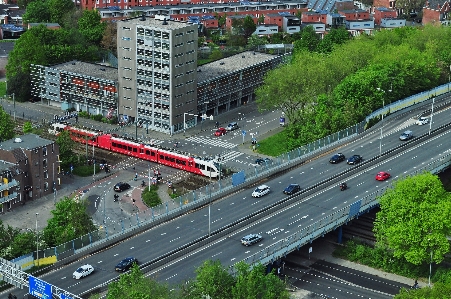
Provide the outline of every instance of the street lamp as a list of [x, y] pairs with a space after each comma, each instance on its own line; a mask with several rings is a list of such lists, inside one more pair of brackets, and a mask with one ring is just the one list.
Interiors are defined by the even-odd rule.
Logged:
[[433, 252], [431, 248], [431, 254], [430, 267], [429, 278], [428, 282], [430, 288], [431, 286], [431, 280], [432, 264]]
[[38, 217], [39, 213], [36, 213], [36, 246], [37, 250], [36, 255], [37, 263], [37, 267], [39, 267], [39, 258], [38, 245], [39, 247], [38, 238]]
[[[378, 87], [377, 89], [378, 91], [382, 91], [384, 95], [383, 98], [383, 110], [381, 116], [382, 117], [380, 131], [380, 155], [381, 157], [382, 147], [382, 143], [383, 133], [382, 135], [383, 127], [384, 114], [385, 100], [385, 91]], [[389, 92], [393, 91], [390, 88]]]
[[184, 134], [185, 136], [186, 128], [186, 115], [195, 116], [195, 117], [199, 116], [197, 114], [185, 113], [184, 112], [184, 117], [183, 126]]
[[209, 116], [208, 116], [204, 113], [203, 115], [202, 113], [201, 120], [201, 131], [202, 133], [203, 126], [203, 122], [208, 118], [209, 120], [213, 120], [213, 115]]
[[430, 118], [430, 123], [428, 136], [429, 134], [430, 136], [432, 124], [432, 119], [434, 110], [434, 106], [435, 98], [434, 96], [432, 103], [431, 113]]

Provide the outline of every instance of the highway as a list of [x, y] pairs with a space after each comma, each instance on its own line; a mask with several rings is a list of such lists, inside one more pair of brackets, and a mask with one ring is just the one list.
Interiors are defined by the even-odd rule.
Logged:
[[[336, 210], [346, 206], [364, 196], [389, 185], [392, 180], [412, 172], [425, 163], [449, 150], [450, 133], [446, 132], [384, 161], [376, 166], [362, 167], [362, 171], [350, 177], [342, 178], [348, 183], [349, 189], [341, 193], [336, 185], [325, 185], [320, 191], [309, 197], [299, 194], [297, 202], [250, 225], [193, 252], [190, 255], [149, 273], [160, 281], [175, 284], [194, 276], [194, 269], [207, 259], [219, 259], [225, 265], [231, 265], [263, 249], [267, 246], [290, 235]], [[208, 207], [185, 215], [116, 245], [109, 249], [87, 257], [82, 260], [41, 277], [45, 281], [78, 295], [118, 276], [113, 267], [125, 256], [134, 256], [142, 263], [152, 260], [171, 250], [182, 246], [188, 242], [208, 234]], [[282, 190], [290, 183], [299, 183], [304, 189], [352, 167], [343, 162], [333, 166], [329, 162], [330, 154], [313, 160], [306, 164], [271, 180], [263, 179], [261, 183], [269, 185], [272, 190], [270, 194], [258, 199], [251, 198], [251, 190], [244, 190], [213, 203], [211, 209], [211, 232], [283, 198]], [[417, 136], [427, 132], [430, 126], [414, 126], [413, 115], [407, 115], [403, 118], [385, 122], [383, 131], [382, 152], [400, 144], [399, 135], [408, 128]], [[375, 131], [338, 150], [348, 157], [353, 154], [359, 154], [368, 159], [379, 154], [379, 131]], [[72, 272], [80, 265], [86, 263], [93, 265], [96, 270], [89, 278], [77, 281], [72, 279]], [[247, 233], [261, 233], [265, 240], [251, 247], [243, 247], [238, 240]], [[435, 115], [432, 128], [448, 122], [450, 118], [449, 109]], [[378, 171], [389, 171], [393, 177], [385, 182], [378, 182], [373, 178]]]

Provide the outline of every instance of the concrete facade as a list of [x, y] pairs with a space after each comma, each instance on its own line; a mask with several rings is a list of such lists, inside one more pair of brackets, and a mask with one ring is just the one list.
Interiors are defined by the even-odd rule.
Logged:
[[150, 129], [171, 134], [183, 129], [184, 117], [188, 123], [194, 116], [185, 117], [184, 113], [196, 114], [197, 84], [196, 70], [197, 66], [197, 52], [198, 42], [197, 25], [168, 20], [164, 17], [161, 19], [141, 17], [122, 21], [117, 22], [118, 75], [119, 88], [118, 109], [119, 121], [137, 121], [145, 124]]

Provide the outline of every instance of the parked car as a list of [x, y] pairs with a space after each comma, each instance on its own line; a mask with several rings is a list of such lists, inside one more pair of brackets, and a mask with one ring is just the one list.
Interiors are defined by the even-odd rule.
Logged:
[[417, 125], [424, 125], [429, 123], [429, 117], [420, 117], [416, 122]]
[[255, 160], [255, 164], [261, 165], [265, 165], [271, 162], [271, 159], [267, 158], [259, 158]]
[[291, 184], [285, 188], [283, 192], [284, 194], [291, 195], [296, 193], [300, 191], [301, 189], [300, 185], [296, 184]]
[[86, 265], [80, 266], [73, 274], [73, 278], [76, 279], [80, 279], [84, 277], [89, 275], [94, 272], [94, 268], [91, 265], [87, 264]]
[[222, 136], [226, 134], [227, 133], [226, 129], [221, 127], [222, 128], [218, 128], [214, 134], [216, 136]]
[[331, 157], [329, 161], [330, 163], [335, 164], [345, 160], [345, 156], [341, 153], [338, 153], [336, 154]]
[[253, 191], [252, 196], [253, 197], [258, 198], [269, 193], [270, 191], [270, 187], [266, 185], [263, 185], [259, 186]]
[[120, 263], [116, 265], [115, 270], [120, 272], [124, 272], [130, 269], [133, 265], [138, 263], [138, 261], [136, 258], [132, 257], [128, 257], [124, 259], [120, 262]]
[[230, 122], [226, 128], [227, 131], [232, 131], [238, 129], [239, 127], [237, 123], [238, 122], [232, 122], [231, 124]]
[[247, 235], [241, 239], [241, 243], [246, 246], [249, 246], [262, 240], [262, 236], [258, 234], [250, 234], [248, 235]]
[[409, 130], [410, 131], [406, 131], [398, 138], [402, 141], [405, 141], [411, 139], [413, 136], [413, 132]]
[[130, 187], [130, 185], [128, 183], [120, 182], [118, 183], [114, 186], [114, 191], [119, 192], [121, 192], [129, 189]]
[[376, 175], [375, 179], [379, 181], [384, 181], [391, 177], [391, 175], [387, 172], [380, 172]]
[[362, 157], [359, 155], [354, 155], [350, 157], [349, 157], [347, 161], [347, 164], [352, 165], [356, 164], [362, 161]]

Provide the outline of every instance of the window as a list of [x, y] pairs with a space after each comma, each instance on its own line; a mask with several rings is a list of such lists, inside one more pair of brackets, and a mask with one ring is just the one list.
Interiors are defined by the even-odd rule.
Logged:
[[48, 172], [46, 169], [44, 172], [44, 178], [47, 179], [48, 177]]
[[47, 156], [47, 148], [45, 147], [43, 147], [43, 156]]

